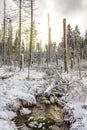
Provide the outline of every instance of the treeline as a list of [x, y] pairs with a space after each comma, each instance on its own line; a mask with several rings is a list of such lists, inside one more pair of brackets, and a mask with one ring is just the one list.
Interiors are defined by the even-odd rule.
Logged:
[[68, 47], [64, 48], [64, 35], [60, 43], [59, 44], [59, 49], [60, 53], [63, 57], [64, 59], [64, 50], [66, 50], [66, 58], [65, 62], [67, 62], [67, 70], [68, 72], [68, 67], [70, 64], [70, 67], [72, 70], [75, 65], [75, 63], [77, 64], [81, 63], [79, 62], [84, 59], [85, 61], [87, 58], [87, 30], [85, 31], [85, 35], [83, 36], [81, 35], [78, 25], [76, 25], [74, 29], [72, 28], [70, 24], [69, 23], [66, 27], [66, 34], [67, 32], [66, 37], [66, 46]]
[[[74, 30], [69, 23], [67, 26], [66, 28], [65, 26], [65, 31], [62, 40], [60, 44], [57, 43], [52, 41], [51, 39], [51, 35], [50, 18], [48, 14], [48, 43], [44, 43], [45, 45], [44, 49], [42, 46], [42, 42], [41, 41], [37, 42], [37, 40], [38, 30], [36, 29], [35, 16], [34, 11], [35, 13], [35, 8], [34, 10], [35, 5], [35, 1], [33, 0], [27, 1], [29, 0], [27, 0], [24, 2], [21, 0], [13, 0], [15, 1], [18, 8], [19, 14], [17, 15], [18, 21], [18, 26], [16, 30], [17, 31], [14, 31], [14, 27], [15, 23], [13, 24], [14, 21], [12, 19], [14, 18], [10, 17], [7, 20], [6, 12], [6, 8], [4, 7], [4, 13], [3, 24], [1, 25], [0, 34], [0, 63], [6, 65], [13, 65], [17, 66], [21, 69], [24, 65], [29, 67], [33, 64], [39, 64], [37, 65], [43, 64], [47, 64], [47, 66], [51, 63], [56, 63], [58, 66], [58, 62], [61, 58], [63, 62], [63, 58], [64, 60], [64, 62], [69, 63], [70, 60], [71, 68], [72, 69], [76, 59], [78, 59], [78, 61], [86, 58], [87, 56], [87, 32], [86, 30], [85, 35], [86, 36], [82, 37], [78, 26], [77, 24]], [[27, 19], [25, 17], [24, 14], [26, 14], [27, 11]], [[64, 45], [64, 41], [65, 41], [66, 47], [66, 49]], [[4, 6], [7, 6], [6, 5], [4, 0]], [[24, 24], [23, 23], [24, 18], [25, 19]], [[30, 24], [27, 26], [26, 28], [26, 24]], [[29, 22], [27, 22], [27, 20], [28, 19]], [[66, 60], [64, 58], [65, 56]], [[29, 9], [29, 13], [28, 11]]]

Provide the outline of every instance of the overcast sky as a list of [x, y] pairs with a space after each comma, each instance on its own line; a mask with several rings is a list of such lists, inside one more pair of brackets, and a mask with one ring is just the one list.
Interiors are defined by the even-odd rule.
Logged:
[[[47, 40], [47, 14], [50, 13], [50, 25], [52, 29], [52, 40], [57, 41], [55, 42], [59, 42], [61, 40], [62, 34], [62, 24], [63, 18], [66, 18], [67, 20], [67, 24], [69, 24], [69, 22], [74, 29], [75, 25], [78, 25], [80, 29], [80, 31], [83, 35], [84, 33], [87, 28], [87, 0], [36, 0], [36, 4], [39, 9], [38, 10], [38, 21], [40, 24], [38, 26], [39, 32], [41, 33], [43, 40], [44, 38], [46, 42]], [[3, 2], [3, 0], [0, 0], [0, 18], [1, 16]], [[12, 5], [12, 0], [6, 0], [7, 2], [7, 6]]]
[[[52, 27], [54, 33], [54, 31], [53, 26], [56, 24], [58, 24], [54, 27], [55, 29], [55, 33], [56, 31], [55, 36], [56, 34], [58, 35], [58, 39], [60, 39], [60, 35], [63, 35], [59, 33], [61, 32], [60, 31], [62, 30], [62, 22], [63, 18], [66, 18], [67, 20], [67, 25], [69, 22], [74, 29], [75, 25], [78, 25], [82, 34], [84, 34], [84, 33], [87, 28], [87, 0], [38, 0], [39, 5], [41, 8], [41, 9], [40, 13], [42, 18], [45, 17], [46, 19], [46, 16], [45, 16], [48, 11], [50, 13], [51, 21], [53, 25]], [[55, 38], [52, 39], [55, 40]], [[59, 31], [58, 29], [59, 27]]]

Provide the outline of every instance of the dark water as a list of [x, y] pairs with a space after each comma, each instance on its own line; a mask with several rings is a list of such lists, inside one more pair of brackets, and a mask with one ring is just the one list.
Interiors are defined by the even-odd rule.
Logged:
[[[20, 116], [15, 118], [15, 122], [17, 126], [18, 128], [19, 126], [19, 130], [69, 130], [68, 126], [66, 126], [66, 124], [64, 122], [64, 113], [62, 109], [55, 104], [46, 105], [46, 104], [38, 102], [40, 103], [36, 104], [38, 105], [30, 108], [28, 109], [31, 110], [31, 114], [24, 115], [20, 115]], [[32, 125], [33, 123], [33, 127]], [[20, 127], [21, 126], [23, 127]]]

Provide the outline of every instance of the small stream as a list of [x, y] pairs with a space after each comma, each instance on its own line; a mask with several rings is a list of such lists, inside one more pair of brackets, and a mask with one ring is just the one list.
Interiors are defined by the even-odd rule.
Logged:
[[29, 107], [31, 106], [26, 107], [31, 111], [31, 113], [23, 115], [19, 114], [18, 116], [13, 119], [15, 123], [19, 130], [69, 130], [69, 126], [66, 125], [64, 121], [64, 113], [62, 108], [58, 107], [58, 105], [54, 103], [52, 104], [51, 104], [48, 102], [47, 101], [46, 97], [45, 97], [41, 96], [43, 97], [38, 97], [37, 100], [37, 104], [38, 105], [34, 106]]

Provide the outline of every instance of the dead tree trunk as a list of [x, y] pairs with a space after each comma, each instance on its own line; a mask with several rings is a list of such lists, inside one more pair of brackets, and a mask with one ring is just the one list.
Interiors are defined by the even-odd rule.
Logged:
[[44, 46], [46, 47], [46, 63], [48, 67], [48, 45]]
[[33, 0], [31, 0], [31, 7], [30, 5], [31, 11], [31, 22], [30, 33], [30, 37], [29, 50], [29, 55], [28, 68], [28, 80], [29, 78], [29, 72], [31, 64], [31, 57], [32, 49], [33, 37]]
[[7, 30], [7, 41], [6, 45], [7, 43], [6, 50], [6, 61], [7, 65], [11, 65], [12, 61], [11, 63], [12, 59], [12, 20], [9, 18]]
[[40, 44], [39, 42], [37, 46], [38, 50], [38, 65], [39, 67], [41, 62], [40, 55]]
[[64, 52], [63, 50], [64, 54], [64, 70], [65, 72], [68, 71], [67, 68], [67, 58], [66, 45], [66, 19], [64, 17], [63, 22], [63, 46]]
[[21, 56], [21, 4], [22, 0], [19, 0], [19, 53], [18, 51], [19, 55], [19, 61], [20, 71], [22, 69], [22, 65]]
[[6, 12], [6, 1], [4, 0], [4, 18], [3, 23], [4, 21], [3, 26], [3, 50], [2, 48], [3, 52], [2, 51], [3, 59], [3, 64], [5, 64], [5, 37], [6, 33], [5, 32], [6, 28], [5, 30], [6, 26], [5, 22]]
[[50, 49], [51, 45], [51, 34], [50, 21], [50, 17], [48, 13], [48, 60], [50, 64], [50, 57], [51, 59], [50, 55], [51, 51], [50, 53], [51, 47]]

